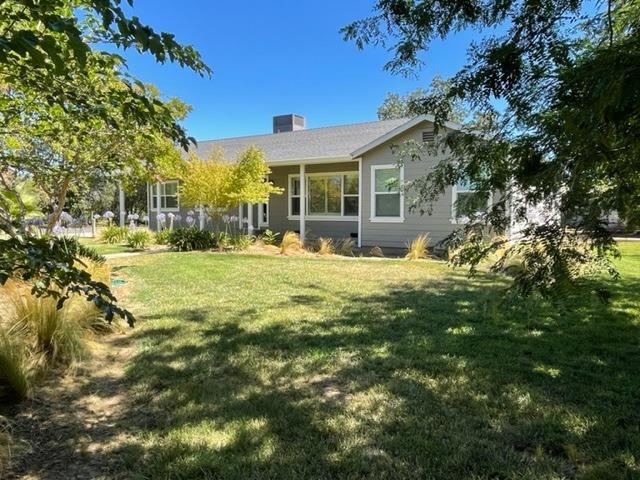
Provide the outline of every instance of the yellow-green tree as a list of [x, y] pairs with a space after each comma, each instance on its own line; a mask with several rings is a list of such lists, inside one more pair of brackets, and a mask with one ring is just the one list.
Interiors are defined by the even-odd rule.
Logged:
[[282, 194], [282, 189], [275, 186], [267, 180], [270, 170], [266, 162], [264, 152], [256, 147], [251, 147], [239, 154], [235, 162], [230, 162], [225, 159], [224, 153], [221, 149], [214, 150], [208, 160], [203, 160], [195, 155], [191, 156], [185, 167], [181, 180], [181, 200], [183, 205], [193, 207], [202, 206], [209, 217], [213, 219], [215, 226], [223, 215], [243, 203], [257, 203], [266, 202], [271, 194]]

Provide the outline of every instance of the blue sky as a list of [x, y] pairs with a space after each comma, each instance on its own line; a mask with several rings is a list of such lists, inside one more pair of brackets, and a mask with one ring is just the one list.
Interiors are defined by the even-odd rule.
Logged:
[[212, 78], [201, 78], [190, 71], [169, 64], [157, 65], [151, 57], [128, 52], [126, 56], [131, 73], [143, 81], [156, 84], [166, 96], [177, 96], [193, 106], [193, 111], [184, 123], [190, 135], [200, 140], [271, 132], [271, 117], [276, 114], [297, 113], [306, 116], [308, 128], [347, 123], [375, 120], [377, 108], [388, 92], [406, 93], [419, 86], [427, 86], [433, 75], [449, 76], [461, 67], [466, 57], [466, 48], [473, 35], [465, 32], [441, 42], [436, 42], [425, 56], [427, 63], [419, 73], [419, 78], [406, 78], [383, 71], [383, 66], [390, 56], [383, 48], [370, 47], [360, 52], [353, 43], [343, 41], [338, 29], [351, 21], [367, 16], [371, 11], [374, 0], [281, 0], [269, 2], [262, 1], [136, 0], [133, 13], [156, 29], [174, 33], [179, 41], [194, 45], [214, 71]]

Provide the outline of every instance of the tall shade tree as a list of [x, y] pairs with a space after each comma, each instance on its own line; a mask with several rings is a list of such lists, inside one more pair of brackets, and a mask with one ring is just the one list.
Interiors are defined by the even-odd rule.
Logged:
[[239, 154], [235, 162], [230, 162], [225, 159], [223, 150], [218, 149], [213, 151], [209, 159], [204, 160], [192, 155], [184, 168], [180, 190], [182, 205], [194, 207], [202, 206], [209, 217], [213, 219], [215, 229], [222, 215], [244, 203], [257, 203], [266, 202], [271, 194], [282, 194], [282, 189], [275, 186], [267, 180], [270, 170], [266, 162], [263, 151], [256, 147], [251, 147]]
[[[72, 240], [50, 237], [36, 238], [24, 225], [24, 217], [14, 218], [8, 198], [18, 203], [18, 212], [25, 211], [15, 180], [38, 173], [43, 181], [36, 186], [49, 189], [54, 205], [54, 217], [60, 213], [70, 185], [78, 172], [90, 162], [89, 151], [105, 161], [102, 173], [122, 179], [142, 170], [143, 161], [131, 162], [134, 148], [150, 153], [167, 152], [177, 144], [186, 149], [192, 141], [178, 122], [180, 117], [169, 102], [164, 102], [140, 82], [128, 75], [121, 57], [101, 47], [106, 44], [150, 54], [159, 62], [174, 62], [201, 75], [208, 75], [212, 72], [192, 47], [179, 44], [172, 34], [157, 31], [124, 12], [121, 0], [8, 0], [0, 2], [0, 174], [1, 187], [0, 204], [0, 284], [13, 277], [33, 282], [35, 294], [57, 296], [62, 303], [70, 292], [82, 293], [104, 311], [108, 320], [116, 313], [133, 322], [131, 314], [118, 306], [108, 286], [92, 280], [78, 265], [81, 256], [92, 254]], [[57, 173], [45, 181], [43, 163]], [[152, 155], [142, 155], [148, 159], [158, 158]], [[127, 0], [126, 4], [131, 8], [133, 1]], [[166, 162], [154, 160], [156, 166]]]
[[[519, 255], [523, 267], [516, 277], [515, 287], [523, 294], [536, 290], [550, 296], [559, 296], [590, 282], [582, 282], [586, 275], [604, 270], [616, 276], [608, 258], [616, 253], [615, 242], [602, 221], [607, 214], [615, 210], [631, 229], [640, 226], [640, 3], [636, 0], [611, 0], [597, 3], [575, 0], [545, 2], [522, 0], [377, 0], [371, 17], [355, 21], [343, 29], [344, 36], [362, 48], [368, 44], [384, 44], [393, 56], [384, 68], [396, 73], [416, 73], [432, 41], [464, 29], [476, 29], [483, 38], [469, 47], [467, 64], [451, 78], [445, 96], [431, 91], [416, 106], [416, 113], [435, 113], [438, 140], [434, 146], [399, 147], [401, 161], [418, 160], [428, 152], [439, 151], [445, 156], [434, 169], [407, 187], [418, 196], [416, 207], [427, 212], [446, 187], [463, 181], [473, 184], [479, 196], [487, 200], [492, 192], [502, 192], [483, 213], [469, 207], [469, 222], [447, 240], [459, 248], [453, 262], [471, 265], [472, 269], [498, 249], [503, 252], [492, 268], [502, 270], [511, 256]], [[461, 131], [446, 131], [442, 126], [453, 117], [454, 105], [462, 103], [473, 111], [468, 120]], [[486, 231], [503, 232], [513, 224], [520, 225], [520, 242], [506, 245], [504, 238], [487, 239]], [[531, 215], [532, 208], [548, 212], [553, 205], [561, 215], [537, 218]]]
[[[438, 96], [445, 97], [448, 93], [451, 87], [450, 82], [437, 75], [431, 82], [428, 91], [422, 88], [418, 88], [404, 96], [396, 93], [388, 93], [383, 102], [377, 111], [378, 118], [381, 120], [411, 118], [419, 115], [423, 112], [422, 103], [429, 96]], [[464, 105], [460, 102], [457, 102], [452, 105], [452, 110], [448, 116], [448, 120], [456, 122], [463, 122], [467, 113]]]
[[[97, 177], [108, 183], [119, 183], [129, 187], [159, 176], [170, 176], [181, 161], [180, 154], [164, 131], [151, 124], [141, 122], [134, 118], [123, 117], [118, 106], [105, 106], [110, 117], [117, 120], [117, 126], [86, 111], [85, 105], [70, 104], [64, 110], [50, 105], [28, 89], [14, 87], [9, 97], [12, 107], [31, 111], [29, 115], [9, 122], [11, 133], [0, 138], [3, 152], [0, 156], [0, 176], [17, 174], [29, 176], [45, 194], [51, 210], [47, 224], [47, 232], [52, 231], [65, 207], [68, 195], [72, 191], [76, 196], [88, 194], [90, 181]], [[90, 72], [77, 78], [77, 86], [98, 97], [111, 91], [126, 90], [119, 77], [117, 64], [112, 66], [99, 62], [88, 64]], [[165, 104], [172, 120], [176, 122], [184, 117], [190, 108], [175, 98]], [[159, 99], [159, 94], [155, 88], [145, 85], [138, 85], [138, 92], [153, 101]]]

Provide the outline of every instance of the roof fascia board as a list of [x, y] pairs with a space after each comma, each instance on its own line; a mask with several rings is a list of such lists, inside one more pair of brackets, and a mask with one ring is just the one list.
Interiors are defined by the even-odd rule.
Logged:
[[305, 164], [305, 165], [316, 164], [338, 163], [345, 162], [350, 162], [355, 161], [353, 157], [349, 156], [341, 156], [339, 157], [313, 157], [297, 159], [271, 160], [267, 160], [267, 165], [272, 166], [287, 166]]

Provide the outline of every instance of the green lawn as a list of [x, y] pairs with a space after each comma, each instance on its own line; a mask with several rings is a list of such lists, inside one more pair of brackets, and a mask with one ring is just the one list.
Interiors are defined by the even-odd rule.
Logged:
[[297, 258], [199, 253], [168, 253], [117, 260], [117, 270], [130, 280], [129, 304], [140, 317], [135, 332], [137, 354], [126, 367], [130, 399], [129, 439], [122, 448], [126, 478], [269, 478], [276, 479], [363, 478], [622, 479], [640, 478], [640, 243], [624, 245], [624, 258], [619, 264], [625, 279], [614, 287], [617, 296], [609, 307], [593, 299], [573, 299], [558, 310], [533, 299], [507, 308], [497, 304], [504, 284], [496, 277], [482, 276], [471, 280], [436, 261], [420, 262]]
[[95, 250], [101, 255], [117, 253], [130, 252], [135, 251], [130, 248], [124, 245], [120, 244], [111, 244], [103, 243], [98, 240], [91, 238], [82, 237], [79, 239], [82, 244], [92, 247]]

